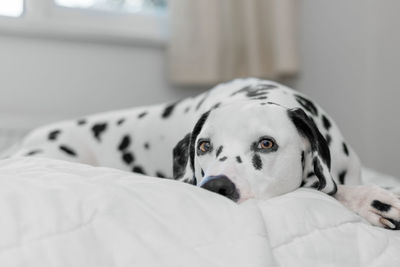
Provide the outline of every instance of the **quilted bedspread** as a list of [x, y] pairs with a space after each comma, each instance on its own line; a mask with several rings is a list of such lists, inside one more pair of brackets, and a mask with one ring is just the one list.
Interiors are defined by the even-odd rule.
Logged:
[[[87, 267], [116, 266], [255, 266], [400, 266], [400, 231], [392, 231], [373, 227], [329, 196], [311, 189], [300, 189], [294, 192], [268, 200], [250, 200], [238, 205], [221, 196], [193, 186], [169, 180], [153, 178], [110, 169], [54, 160], [35, 158], [20, 158], [0, 161], [0, 267], [19, 266], [83, 266]], [[368, 172], [365, 178], [396, 186], [396, 180]]]

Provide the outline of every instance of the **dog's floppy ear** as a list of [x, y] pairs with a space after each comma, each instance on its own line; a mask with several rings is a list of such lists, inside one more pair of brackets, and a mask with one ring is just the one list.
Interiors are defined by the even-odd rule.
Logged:
[[189, 183], [195, 185], [197, 184], [197, 180], [195, 176], [195, 150], [196, 146], [195, 143], [197, 138], [200, 133], [202, 128], [208, 117], [211, 110], [209, 110], [201, 115], [194, 127], [191, 133], [189, 133], [180, 141], [177, 144], [173, 150], [173, 175], [174, 179]]
[[193, 184], [196, 182], [193, 178], [193, 174], [188, 163], [189, 161], [190, 153], [189, 151], [190, 149], [191, 133], [189, 133], [184, 136], [184, 138], [177, 143], [173, 150], [173, 179], [187, 182]]
[[[303, 182], [305, 182], [305, 186], [309, 186], [314, 187], [323, 192], [332, 195], [336, 193], [337, 188], [336, 184], [331, 175], [330, 170], [331, 159], [329, 147], [325, 139], [319, 131], [313, 120], [300, 108], [288, 109], [288, 115], [298, 131], [309, 143], [311, 152], [309, 156], [302, 156], [307, 158], [303, 159], [306, 166], [303, 170]], [[317, 181], [312, 181], [312, 179], [307, 179], [308, 174], [305, 170], [311, 170], [319, 180]]]

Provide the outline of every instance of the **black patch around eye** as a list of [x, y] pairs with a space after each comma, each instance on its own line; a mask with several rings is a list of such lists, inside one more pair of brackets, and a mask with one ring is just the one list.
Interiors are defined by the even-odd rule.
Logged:
[[328, 145], [329, 146], [330, 146], [332, 139], [330, 135], [328, 134], [326, 134], [325, 139]]
[[201, 175], [203, 178], [205, 174], [202, 168], [201, 170]]
[[128, 152], [126, 154], [125, 152], [122, 156], [123, 161], [127, 164], [131, 164], [134, 160], [134, 157], [132, 153]]
[[118, 147], [118, 150], [121, 151], [125, 150], [129, 146], [131, 142], [130, 137], [129, 135], [125, 135], [122, 139]]
[[349, 156], [349, 151], [347, 145], [346, 146], [345, 142], [342, 143], [343, 147], [343, 150], [345, 154], [345, 155]]
[[77, 156], [76, 152], [72, 149], [64, 145], [60, 145], [59, 148], [62, 151], [71, 156]]
[[150, 147], [150, 144], [147, 142], [145, 144], [144, 142], [144, 147], [147, 151]]
[[157, 171], [155, 175], [157, 176], [155, 177], [162, 178], [166, 178], [166, 174], [165, 176], [162, 172], [158, 171]]
[[371, 206], [378, 210], [382, 212], [388, 212], [391, 208], [392, 206], [388, 204], [382, 202], [378, 200], [374, 200], [373, 202], [372, 200]]
[[224, 161], [228, 158], [225, 156], [221, 158], [218, 160], [222, 162]]
[[345, 183], [345, 179], [347, 172], [345, 169], [344, 171], [340, 172], [338, 176], [339, 182], [340, 184], [344, 184]]
[[81, 126], [87, 123], [88, 122], [84, 119], [79, 119], [77, 122], [78, 125]]
[[107, 128], [107, 123], [98, 123], [92, 126], [92, 131], [94, 135], [95, 138], [99, 141], [101, 141], [101, 136], [103, 133]]
[[132, 170], [133, 172], [138, 173], [145, 175], [146, 174], [142, 167], [140, 166], [134, 166]]
[[301, 106], [312, 114], [316, 116], [318, 116], [318, 110], [317, 108], [311, 100], [307, 99], [306, 98], [299, 95], [294, 95], [297, 101]]
[[116, 124], [119, 125], [123, 124], [125, 121], [125, 120], [126, 119], [122, 118], [118, 120]]
[[140, 115], [139, 113], [137, 117], [140, 119], [144, 117], [149, 113], [145, 111], [146, 112], [141, 112]]
[[43, 150], [39, 149], [35, 149], [37, 150], [33, 150], [26, 153], [25, 156], [32, 156], [38, 154], [43, 153]]
[[218, 157], [222, 151], [223, 150], [223, 146], [221, 146], [217, 149], [216, 153], [216, 157]]
[[48, 136], [48, 139], [52, 141], [55, 141], [60, 133], [61, 133], [61, 130], [53, 130], [55, 131], [51, 131]]
[[322, 115], [322, 119], [323, 125], [326, 130], [329, 130], [331, 126], [331, 124], [328, 118], [324, 115]]
[[252, 160], [253, 165], [256, 170], [261, 170], [262, 168], [262, 164], [263, 166], [261, 158], [258, 154], [254, 154]]
[[236, 160], [238, 163], [242, 163], [242, 160], [240, 156], [238, 156], [237, 155]]

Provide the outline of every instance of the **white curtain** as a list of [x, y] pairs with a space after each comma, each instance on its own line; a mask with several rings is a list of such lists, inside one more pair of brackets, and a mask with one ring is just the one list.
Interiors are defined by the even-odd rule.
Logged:
[[170, 14], [171, 39], [168, 51], [170, 81], [176, 84], [213, 84], [235, 78], [250, 76], [275, 79], [284, 76], [296, 74], [298, 67], [296, 21], [297, 10], [296, 0], [169, 0]]

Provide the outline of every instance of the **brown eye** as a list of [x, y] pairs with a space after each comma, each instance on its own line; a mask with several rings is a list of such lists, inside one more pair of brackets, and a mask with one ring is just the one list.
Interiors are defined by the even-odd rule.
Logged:
[[199, 143], [198, 148], [201, 152], [205, 153], [210, 151], [211, 147], [210, 142], [208, 141], [202, 141], [200, 142]]
[[266, 150], [273, 148], [274, 146], [274, 142], [270, 139], [263, 139], [259, 141], [258, 148], [261, 149], [268, 149]]

